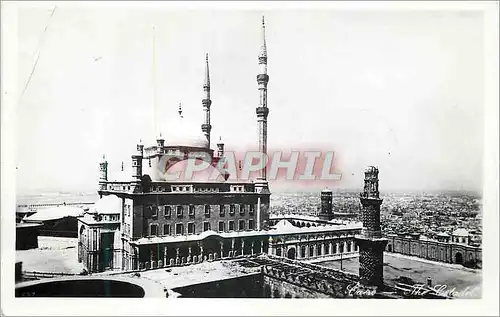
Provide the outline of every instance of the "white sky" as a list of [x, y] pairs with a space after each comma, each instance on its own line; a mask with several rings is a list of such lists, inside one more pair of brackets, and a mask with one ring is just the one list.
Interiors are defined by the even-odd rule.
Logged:
[[[136, 143], [141, 138], [149, 143], [155, 140], [155, 123], [167, 132], [168, 118], [176, 115], [178, 103], [182, 102], [185, 116], [199, 129], [202, 122], [202, 107], [205, 52], [209, 52], [212, 90], [212, 141], [221, 135], [228, 149], [254, 146], [257, 140], [256, 108], [259, 96], [255, 79], [259, 71], [257, 60], [260, 44], [260, 17], [266, 15], [269, 83], [268, 88], [268, 148], [301, 149], [316, 146], [336, 151], [337, 168], [345, 177], [335, 185], [342, 188], [362, 188], [362, 170], [367, 165], [379, 165], [382, 190], [480, 189], [482, 180], [484, 63], [482, 17], [480, 13], [453, 11], [307, 11], [303, 10], [243, 11], [171, 11], [158, 9], [80, 8], [59, 6], [51, 20], [40, 50], [40, 59], [30, 84], [18, 107], [17, 187], [20, 192], [39, 190], [93, 190], [97, 187], [98, 163], [104, 152], [116, 169], [124, 160], [127, 165]], [[30, 73], [39, 42], [52, 8], [41, 5], [19, 10], [19, 86], [21, 92]], [[157, 65], [157, 111], [154, 115], [152, 80], [152, 25], [156, 26]]]

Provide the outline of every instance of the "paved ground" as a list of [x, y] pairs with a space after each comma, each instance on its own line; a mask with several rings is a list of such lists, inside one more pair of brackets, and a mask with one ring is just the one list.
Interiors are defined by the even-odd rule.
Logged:
[[80, 273], [83, 268], [82, 264], [77, 261], [77, 238], [70, 238], [50, 237], [38, 236], [38, 243], [39, 247], [37, 249], [23, 250], [16, 250], [16, 261], [21, 261], [23, 262], [22, 266], [24, 271], [51, 272], [74, 273]]
[[[480, 270], [471, 270], [457, 266], [453, 267], [449, 265], [442, 265], [438, 263], [426, 261], [420, 261], [416, 258], [404, 257], [387, 253], [384, 253], [384, 280], [389, 284], [394, 284], [394, 280], [402, 276], [406, 276], [419, 283], [425, 283], [429, 276], [432, 280], [433, 285], [445, 285], [447, 290], [455, 288], [459, 292], [466, 289], [473, 290], [472, 292], [463, 296], [454, 296], [457, 297], [462, 297], [477, 298], [481, 297], [482, 274]], [[343, 259], [342, 266], [344, 270], [357, 274], [359, 273], [359, 258]], [[315, 264], [340, 269], [340, 261], [328, 261]]]
[[195, 284], [216, 281], [216, 280], [232, 278], [261, 271], [259, 267], [244, 267], [238, 264], [239, 260], [228, 261], [223, 259], [222, 261], [206, 262], [199, 264], [181, 267], [176, 267], [159, 269], [139, 272], [141, 277], [159, 282], [165, 287], [169, 289]]

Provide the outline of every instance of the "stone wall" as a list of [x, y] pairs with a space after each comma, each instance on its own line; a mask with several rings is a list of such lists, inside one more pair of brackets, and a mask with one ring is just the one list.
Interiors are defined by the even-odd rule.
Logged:
[[386, 252], [391, 252], [418, 257], [434, 261], [449, 263], [463, 264], [468, 265], [468, 263], [476, 263], [480, 268], [482, 260], [482, 248], [463, 244], [459, 244], [429, 240], [419, 240], [408, 237], [388, 236], [386, 237], [389, 241], [385, 249]]

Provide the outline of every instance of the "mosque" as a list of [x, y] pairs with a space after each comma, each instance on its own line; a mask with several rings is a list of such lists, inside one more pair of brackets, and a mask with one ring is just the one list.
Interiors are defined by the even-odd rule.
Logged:
[[[100, 164], [99, 189], [100, 200], [93, 205], [78, 222], [78, 259], [90, 273], [112, 270], [125, 271], [148, 269], [191, 264], [250, 255], [266, 254], [296, 260], [359, 256], [367, 261], [362, 278], [376, 284], [381, 282], [382, 252], [386, 242], [380, 235], [380, 205], [382, 200], [378, 198], [378, 169], [371, 167], [365, 170], [365, 190], [360, 199], [366, 212], [367, 229], [360, 223], [348, 223], [334, 219], [332, 208], [332, 191], [324, 190], [321, 194], [321, 211], [318, 217], [299, 215], [270, 215], [270, 191], [265, 168], [260, 169], [258, 178], [248, 181], [239, 181], [228, 180], [228, 172], [219, 167], [224, 158], [224, 143], [218, 142], [216, 151], [210, 148], [212, 126], [210, 121], [211, 97], [209, 63], [207, 54], [204, 87], [204, 99], [200, 102], [204, 112], [204, 120], [198, 133], [160, 136], [154, 145], [144, 146], [141, 142], [131, 156], [131, 171], [125, 171], [123, 167], [116, 174], [108, 170], [108, 163], [104, 158]], [[262, 19], [262, 41], [258, 62], [261, 72], [256, 76], [260, 101], [256, 108], [258, 131], [258, 148], [261, 153], [267, 153], [267, 123], [269, 111], [267, 97], [269, 77], [267, 73], [267, 54], [264, 19]], [[169, 175], [182, 171], [192, 160], [209, 162], [210, 168], [188, 180], [170, 179]], [[178, 125], [183, 123], [182, 109], [179, 105]], [[216, 174], [216, 178], [206, 176]]]

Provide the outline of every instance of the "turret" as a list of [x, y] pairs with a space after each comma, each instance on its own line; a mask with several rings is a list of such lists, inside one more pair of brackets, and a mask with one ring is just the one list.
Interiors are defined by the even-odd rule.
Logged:
[[141, 156], [143, 156], [144, 144], [143, 146], [142, 141], [141, 139], [137, 145], [137, 153]]
[[204, 99], [202, 100], [202, 104], [205, 115], [204, 123], [202, 124], [201, 128], [207, 140], [208, 147], [210, 148], [210, 135], [212, 127], [210, 123], [210, 109], [211, 105], [210, 90], [210, 80], [209, 71], [208, 52], [206, 55], [206, 60], [205, 79], [203, 87], [204, 93]]
[[224, 156], [224, 142], [223, 144], [222, 140], [220, 136], [219, 141], [217, 144], [218, 152], [218, 156], [219, 158]]
[[99, 189], [101, 190], [105, 190], [106, 188], [106, 183], [108, 179], [108, 163], [105, 158], [105, 155], [103, 155], [102, 160], [99, 164], [99, 173], [100, 171], [99, 178]]
[[132, 191], [135, 192], [140, 192], [142, 176], [142, 168], [143, 154], [143, 150], [144, 146], [143, 146], [142, 142], [138, 144], [137, 145], [137, 152], [131, 156], [132, 162]]
[[323, 220], [329, 220], [333, 219], [332, 203], [333, 199], [333, 192], [329, 189], [327, 188], [321, 191], [321, 211], [319, 215], [319, 218]]
[[157, 153], [161, 154], [165, 153], [164, 152], [165, 139], [163, 138], [161, 133], [160, 132], [159, 136], [156, 141], [157, 141]]

